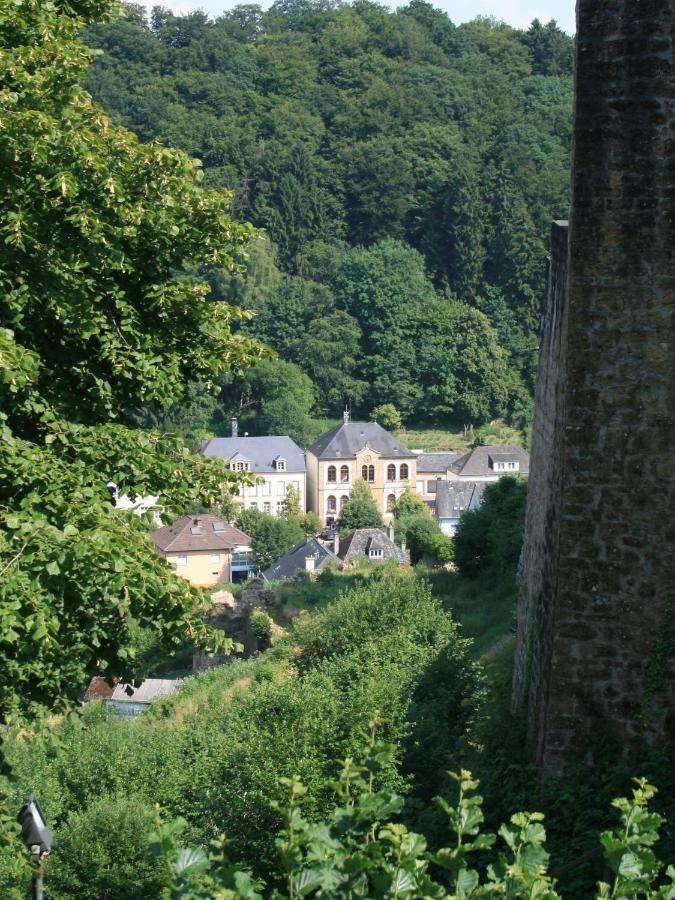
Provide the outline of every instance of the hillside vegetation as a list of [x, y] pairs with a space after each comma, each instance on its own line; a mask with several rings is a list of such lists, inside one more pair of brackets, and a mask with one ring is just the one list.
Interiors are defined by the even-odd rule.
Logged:
[[[286, 795], [279, 778], [301, 775], [308, 789], [306, 811], [320, 817], [330, 808], [335, 760], [356, 752], [370, 714], [379, 709], [383, 718], [382, 737], [395, 743], [397, 748], [382, 776], [387, 785], [426, 803], [458, 753], [477, 710], [482, 691], [481, 674], [455, 624], [433, 598], [428, 586], [414, 579], [374, 579], [344, 594], [318, 614], [297, 622], [288, 640], [261, 658], [214, 669], [187, 685], [179, 695], [133, 723], [105, 717], [96, 707], [86, 712], [84, 729], [76, 723], [59, 728], [58, 745], [19, 738], [7, 753], [17, 780], [7, 787], [16, 805], [24, 791], [39, 783], [41, 803], [58, 830], [57, 847], [78, 846], [72, 858], [57, 849], [50, 863], [50, 897], [157, 896], [157, 872], [148, 864], [135, 875], [123, 867], [145, 858], [153, 804], [158, 803], [189, 821], [189, 838], [205, 846], [223, 830], [231, 840], [231, 851], [259, 874], [272, 877], [278, 861], [270, 835], [282, 822], [273, 805]], [[11, 857], [0, 856], [0, 882], [2, 897], [22, 897], [14, 887]], [[111, 895], [105, 894], [105, 870], [124, 885]], [[121, 841], [110, 841], [129, 817], [137, 824]], [[107, 824], [97, 835], [94, 825], [103, 816]], [[86, 830], [92, 845], [81, 845]], [[98, 873], [96, 858], [107, 860]]]
[[266, 238], [252, 245], [244, 278], [211, 268], [197, 270], [210, 281], [213, 297], [226, 297], [258, 313], [244, 328], [276, 350], [282, 358], [222, 383], [219, 404], [194, 385], [189, 406], [169, 413], [171, 427], [223, 429], [223, 419], [238, 411], [250, 432], [286, 431], [304, 443], [311, 435], [310, 415], [339, 416], [346, 402], [360, 416], [385, 403], [393, 404], [407, 420], [476, 425], [501, 416], [522, 427], [529, 420], [549, 222], [566, 214], [568, 203], [572, 40], [551, 24], [520, 31], [486, 18], [455, 27], [446, 14], [419, 0], [394, 12], [367, 0], [348, 4], [288, 0], [263, 11], [256, 5], [239, 6], [212, 21], [200, 12], [178, 17], [156, 7], [148, 24], [141, 6], [127, 6], [126, 19], [88, 30], [88, 43], [103, 50], [88, 74], [88, 86], [114, 117], [146, 140], [158, 138], [201, 159], [206, 184], [235, 190], [235, 214], [264, 230]]

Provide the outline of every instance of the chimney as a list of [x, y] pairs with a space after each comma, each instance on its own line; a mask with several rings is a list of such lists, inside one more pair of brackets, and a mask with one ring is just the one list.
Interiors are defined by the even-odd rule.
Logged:
[[339, 534], [337, 530], [335, 530], [333, 538], [333, 552], [337, 557], [339, 553]]
[[306, 571], [311, 572], [315, 571], [315, 559], [314, 555], [307, 555], [305, 558], [305, 567]]
[[393, 543], [394, 540], [394, 527], [392, 523], [390, 523], [387, 527], [387, 534], [389, 538]]
[[234, 438], [238, 437], [238, 421], [237, 417], [231, 417], [231, 436]]

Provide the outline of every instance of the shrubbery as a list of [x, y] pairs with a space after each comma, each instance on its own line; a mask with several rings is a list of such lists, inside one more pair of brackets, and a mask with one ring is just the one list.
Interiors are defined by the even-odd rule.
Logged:
[[[454, 761], [482, 693], [479, 673], [455, 624], [432, 598], [428, 585], [411, 579], [375, 580], [342, 595], [322, 613], [301, 618], [289, 638], [260, 658], [214, 670], [187, 684], [179, 695], [132, 723], [106, 717], [94, 707], [86, 710], [84, 727], [68, 723], [60, 729], [58, 745], [46, 748], [26, 738], [9, 751], [17, 781], [7, 787], [10, 809], [18, 808], [23, 791], [37, 787], [45, 813], [52, 823], [76, 821], [72, 814], [80, 812], [95, 819], [94, 805], [107, 800], [135, 805], [141, 816], [155, 801], [188, 822], [185, 840], [205, 846], [223, 830], [230, 836], [232, 853], [267, 878], [277, 865], [276, 852], [269, 838], [284, 822], [275, 805], [285, 798], [278, 778], [299, 776], [306, 787], [306, 815], [320, 819], [331, 809], [333, 761], [357, 752], [361, 727], [373, 708], [383, 711], [382, 737], [396, 744], [396, 752], [381, 774], [385, 786], [414, 797], [418, 779], [422, 797]], [[421, 743], [434, 731], [434, 752], [428, 757]], [[156, 896], [152, 871], [147, 870], [146, 897]], [[121, 858], [110, 866], [121, 872]], [[0, 896], [4, 896], [8, 882], [0, 884]], [[116, 854], [113, 834], [110, 853]]]
[[[483, 897], [494, 898], [560, 900], [555, 881], [548, 873], [549, 855], [545, 848], [546, 834], [541, 813], [518, 812], [495, 833], [483, 831], [482, 797], [476, 793], [479, 784], [467, 770], [452, 775], [458, 790], [456, 806], [441, 798], [435, 798], [445, 816], [450, 839], [445, 847], [430, 853], [423, 835], [410, 831], [399, 820], [404, 800], [378, 777], [396, 755], [392, 746], [377, 740], [373, 720], [368, 740], [357, 759], [345, 758], [335, 787], [336, 803], [325, 821], [317, 824], [305, 815], [306, 787], [299, 778], [285, 779], [287, 801], [278, 807], [285, 821], [275, 841], [278, 858], [273, 897], [294, 899], [299, 897], [366, 898], [431, 898], [454, 900]], [[675, 867], [669, 865], [665, 874], [652, 849], [664, 819], [648, 808], [656, 790], [643, 780], [637, 780], [632, 799], [620, 798], [612, 803], [620, 812], [621, 826], [599, 835], [612, 882], [598, 882], [596, 899], [645, 897], [650, 899], [675, 897]], [[264, 885], [250, 877], [250, 873], [230, 864], [223, 839], [210, 859], [202, 850], [183, 850], [177, 840], [183, 823], [159, 824], [152, 850], [165, 861], [170, 877], [171, 897], [201, 900], [220, 898], [263, 898]]]
[[509, 475], [486, 487], [482, 504], [478, 509], [466, 511], [462, 516], [454, 538], [455, 552], [455, 562], [461, 574], [468, 577], [476, 577], [484, 570], [509, 571], [515, 572], [521, 552], [527, 484], [524, 480]]
[[119, 797], [104, 797], [94, 801], [81, 812], [73, 812], [59, 832], [53, 858], [49, 860], [49, 897], [58, 900], [101, 898], [123, 898], [127, 900], [145, 900], [158, 895], [165, 880], [164, 867], [146, 851], [155, 816], [152, 806], [141, 804], [137, 801]]
[[393, 506], [396, 524], [396, 535], [398, 540], [406, 542], [410, 552], [411, 563], [415, 564], [426, 559], [440, 564], [451, 562], [454, 556], [453, 540], [443, 533], [437, 521], [431, 517], [427, 506], [421, 498], [413, 491], [407, 488]]

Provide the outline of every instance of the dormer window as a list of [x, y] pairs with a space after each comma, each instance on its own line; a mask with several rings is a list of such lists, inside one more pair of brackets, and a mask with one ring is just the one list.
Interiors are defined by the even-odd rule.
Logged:
[[493, 460], [493, 470], [496, 472], [504, 472], [511, 471], [509, 472], [519, 471], [519, 461], [497, 460]]
[[242, 472], [243, 471], [249, 471], [250, 467], [249, 463], [245, 461], [237, 461], [233, 464], [232, 468], [236, 471]]
[[286, 471], [286, 460], [281, 457], [277, 457], [274, 461], [274, 466], [276, 470], [281, 472]]

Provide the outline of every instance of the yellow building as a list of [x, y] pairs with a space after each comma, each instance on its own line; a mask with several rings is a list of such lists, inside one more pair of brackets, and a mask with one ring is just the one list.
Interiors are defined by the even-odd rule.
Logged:
[[222, 582], [232, 582], [246, 577], [254, 567], [250, 538], [245, 533], [211, 514], [185, 515], [172, 524], [153, 531], [152, 536], [157, 550], [176, 570], [176, 574], [198, 587], [209, 587]]
[[379, 510], [386, 522], [392, 519], [391, 506], [407, 487], [416, 488], [416, 455], [375, 422], [362, 423], [346, 421], [320, 437], [307, 451], [307, 489], [308, 507], [328, 524], [337, 519], [340, 511], [347, 501], [356, 480], [363, 479], [370, 487]]

